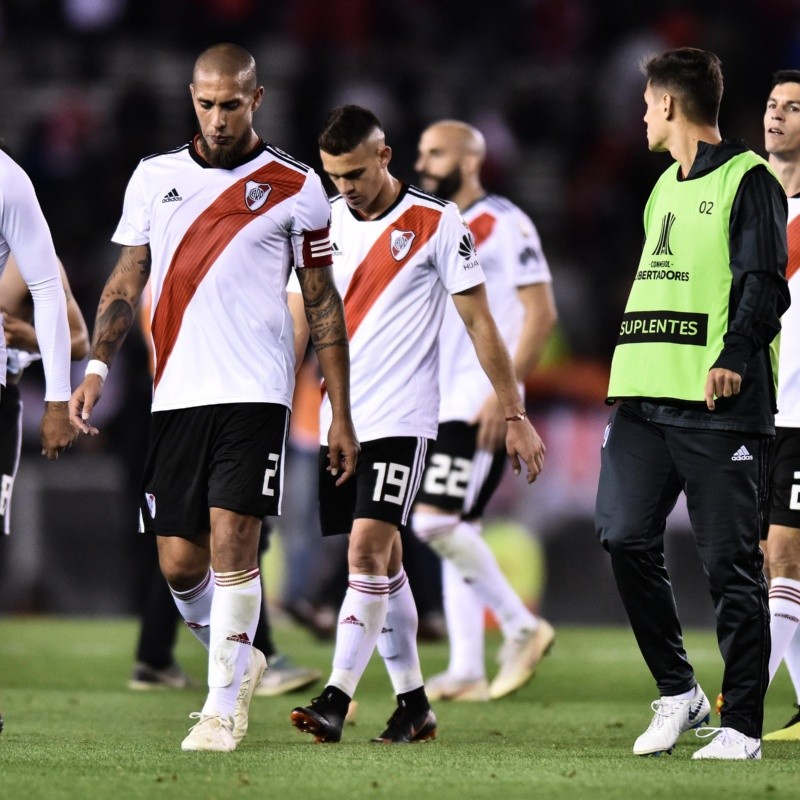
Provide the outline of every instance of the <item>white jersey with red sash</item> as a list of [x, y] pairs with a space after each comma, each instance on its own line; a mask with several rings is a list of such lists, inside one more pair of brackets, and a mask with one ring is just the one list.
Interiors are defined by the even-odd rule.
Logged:
[[269, 402], [290, 407], [294, 384], [293, 327], [286, 302], [286, 285], [290, 269], [331, 265], [329, 230], [330, 206], [317, 173], [274, 147], [261, 144], [246, 163], [231, 169], [212, 168], [197, 156], [193, 143], [140, 161], [127, 187], [122, 217], [112, 240], [122, 245], [151, 244], [151, 278], [152, 296], [151, 329], [155, 355], [153, 411], [226, 403]]
[[[486, 277], [489, 306], [505, 344], [512, 356], [517, 348], [524, 318], [524, 311], [517, 294], [518, 289], [527, 285], [552, 282], [536, 228], [527, 215], [507, 199], [494, 195], [487, 195], [462, 212], [474, 236], [477, 252]], [[441, 398], [440, 421], [472, 421], [493, 389], [481, 367], [464, 325], [451, 303], [446, 310], [440, 336], [440, 376]]]
[[788, 224], [787, 231], [788, 257], [786, 275], [789, 285], [792, 303], [781, 319], [781, 340], [778, 377], [778, 392], [777, 403], [779, 411], [775, 419], [775, 425], [783, 427], [800, 428], [800, 345], [800, 266], [800, 197], [796, 196], [788, 198]]
[[[396, 202], [377, 220], [365, 220], [339, 197], [333, 201], [331, 235], [334, 257], [334, 278], [343, 298], [350, 345], [352, 414], [357, 435], [363, 441], [400, 436], [435, 438], [438, 426], [438, 335], [448, 296], [484, 282], [484, 278], [470, 233], [454, 204], [445, 202], [410, 186], [404, 186]], [[331, 419], [331, 407], [326, 395], [321, 408], [321, 432], [327, 432]]]

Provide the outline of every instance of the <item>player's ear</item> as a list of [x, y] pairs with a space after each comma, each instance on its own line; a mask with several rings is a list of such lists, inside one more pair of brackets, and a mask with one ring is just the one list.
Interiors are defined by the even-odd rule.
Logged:
[[261, 104], [263, 100], [264, 96], [264, 89], [263, 85], [258, 87], [254, 90], [253, 99], [253, 111], [257, 110]]
[[390, 146], [385, 145], [379, 149], [378, 154], [379, 159], [381, 167], [386, 168], [391, 160], [392, 154], [392, 150]]

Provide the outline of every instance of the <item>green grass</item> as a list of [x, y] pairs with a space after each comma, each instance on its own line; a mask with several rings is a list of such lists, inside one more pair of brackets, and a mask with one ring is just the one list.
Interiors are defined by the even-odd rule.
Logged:
[[[618, 798], [749, 797], [793, 798], [800, 796], [799, 743], [766, 743], [762, 762], [733, 763], [691, 762], [690, 755], [699, 744], [687, 733], [671, 757], [643, 760], [630, 755], [631, 744], [649, 720], [653, 688], [628, 630], [560, 628], [556, 646], [531, 684], [512, 698], [485, 704], [436, 704], [441, 729], [437, 741], [421, 745], [384, 747], [369, 743], [393, 709], [393, 700], [381, 662], [374, 658], [358, 690], [358, 718], [339, 745], [316, 745], [293, 729], [287, 719], [292, 706], [309, 700], [313, 693], [253, 700], [250, 733], [237, 750], [231, 754], [181, 753], [179, 744], [190, 723], [187, 715], [202, 705], [204, 690], [137, 693], [126, 690], [136, 632], [136, 622], [32, 617], [0, 619], [0, 706], [7, 726], [0, 739], [0, 798], [11, 800], [126, 800], [130, 798], [354, 800], [364, 798], [460, 800], [464, 798]], [[692, 631], [686, 641], [699, 678], [710, 697], [718, 692], [721, 664], [712, 633]], [[328, 671], [332, 647], [315, 642], [295, 626], [278, 625], [275, 638], [295, 659]], [[790, 714], [793, 697], [787, 676], [780, 674], [768, 696], [767, 730], [781, 726]], [[178, 655], [185, 668], [200, 678], [205, 672], [204, 653], [187, 632], [182, 632]], [[423, 645], [421, 655], [426, 674], [442, 669], [446, 659], [445, 645]]]

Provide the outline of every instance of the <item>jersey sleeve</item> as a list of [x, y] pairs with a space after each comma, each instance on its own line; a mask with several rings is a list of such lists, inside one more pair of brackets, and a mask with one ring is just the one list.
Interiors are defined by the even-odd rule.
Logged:
[[486, 281], [478, 258], [472, 233], [454, 203], [447, 203], [443, 211], [436, 236], [436, 268], [443, 283], [449, 293], [456, 294]]
[[3, 176], [2, 233], [16, 260], [20, 273], [28, 286], [34, 303], [35, 326], [46, 379], [45, 401], [68, 401], [71, 392], [69, 379], [70, 357], [70, 337], [67, 319], [66, 302], [58, 263], [50, 231], [40, 207], [32, 184], [26, 173], [14, 164]]
[[544, 255], [539, 234], [532, 220], [520, 209], [515, 209], [514, 213], [509, 216], [508, 246], [513, 249], [509, 255], [514, 259], [514, 286], [519, 287], [541, 283], [551, 283], [552, 279], [547, 261]]
[[149, 243], [150, 237], [150, 204], [146, 195], [142, 164], [140, 163], [129, 181], [125, 194], [122, 215], [117, 227], [112, 237], [112, 241], [125, 246], [136, 246]]
[[330, 237], [330, 225], [331, 213], [330, 204], [319, 177], [313, 170], [309, 170], [306, 179], [294, 205], [291, 223], [291, 237], [295, 269], [331, 266], [333, 262], [332, 249]]

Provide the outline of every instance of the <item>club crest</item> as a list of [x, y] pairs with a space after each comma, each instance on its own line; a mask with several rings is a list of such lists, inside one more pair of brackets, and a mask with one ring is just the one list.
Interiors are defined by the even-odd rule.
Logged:
[[272, 190], [271, 184], [251, 180], [246, 182], [245, 187], [245, 202], [249, 210], [253, 212], [257, 211], [264, 205]]
[[390, 248], [393, 258], [400, 262], [410, 251], [411, 246], [415, 237], [415, 233], [411, 231], [403, 231], [395, 230], [391, 232], [390, 241]]

